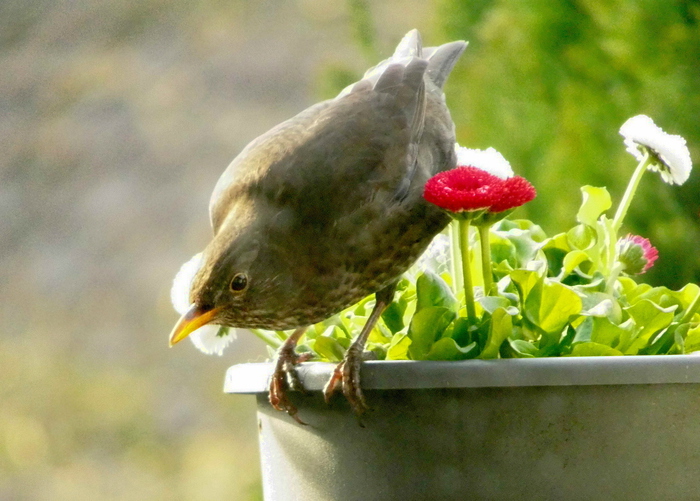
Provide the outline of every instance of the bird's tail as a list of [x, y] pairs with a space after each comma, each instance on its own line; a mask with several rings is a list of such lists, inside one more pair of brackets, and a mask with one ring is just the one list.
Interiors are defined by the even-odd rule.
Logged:
[[428, 76], [437, 87], [441, 89], [444, 85], [456, 62], [467, 46], [467, 41], [455, 41], [436, 47], [431, 47], [423, 48], [419, 32], [415, 28], [407, 33], [399, 43], [393, 56], [388, 61], [405, 58], [410, 58], [415, 57], [427, 59], [429, 63], [426, 72]]
[[436, 47], [431, 47], [423, 49], [423, 57], [427, 58], [429, 62], [427, 72], [428, 76], [438, 88], [442, 89], [456, 62], [467, 47], [468, 43], [460, 40], [452, 42]]
[[[404, 36], [397, 46], [392, 56], [366, 71], [361, 81], [369, 81], [373, 87], [389, 65], [396, 64], [407, 65], [415, 58], [428, 60], [426, 74], [438, 89], [442, 89], [456, 62], [467, 46], [467, 41], [455, 41], [436, 47], [423, 48], [420, 33], [414, 28]], [[338, 97], [342, 97], [351, 91], [355, 84], [344, 89]]]

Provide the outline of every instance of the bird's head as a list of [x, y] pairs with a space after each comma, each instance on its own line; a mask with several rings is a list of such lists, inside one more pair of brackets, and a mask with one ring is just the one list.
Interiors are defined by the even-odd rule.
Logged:
[[202, 326], [212, 324], [236, 327], [256, 327], [256, 319], [265, 316], [273, 303], [271, 295], [279, 288], [279, 279], [268, 257], [269, 252], [261, 242], [260, 233], [249, 227], [239, 224], [222, 228], [203, 252], [198, 269], [190, 282], [188, 277], [183, 287], [189, 288], [189, 307], [176, 324], [170, 335], [170, 345], [177, 343]]

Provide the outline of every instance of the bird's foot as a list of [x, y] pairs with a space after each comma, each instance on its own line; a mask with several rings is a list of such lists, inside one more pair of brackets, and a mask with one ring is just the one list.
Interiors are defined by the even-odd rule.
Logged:
[[286, 412], [300, 424], [306, 425], [297, 415], [298, 411], [289, 398], [288, 391], [293, 390], [305, 392], [300, 380], [295, 366], [310, 359], [312, 355], [311, 353], [297, 354], [292, 346], [289, 347], [283, 346], [277, 354], [275, 369], [271, 377], [269, 391], [269, 400], [272, 406], [277, 410]]
[[364, 358], [364, 354], [360, 350], [355, 350], [351, 347], [346, 353], [343, 361], [337, 365], [330, 379], [324, 389], [324, 397], [327, 404], [339, 386], [354, 412], [358, 417], [365, 413], [369, 409], [360, 385], [361, 380], [360, 375], [361, 364]]

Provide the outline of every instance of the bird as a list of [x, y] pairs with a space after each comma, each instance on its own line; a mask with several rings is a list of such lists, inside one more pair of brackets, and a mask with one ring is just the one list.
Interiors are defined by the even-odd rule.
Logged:
[[250, 329], [294, 330], [277, 352], [269, 387], [270, 405], [304, 424], [287, 393], [301, 387], [295, 366], [309, 359], [309, 354], [296, 354], [295, 347], [307, 328], [375, 293], [375, 303], [368, 320], [323, 389], [327, 402], [339, 388], [358, 417], [369, 409], [361, 387], [360, 375], [367, 338], [386, 307], [392, 302], [399, 279], [450, 221], [448, 215], [423, 199], [423, 188], [429, 177], [456, 166], [455, 126], [446, 104], [443, 86], [468, 43], [461, 40], [423, 49], [420, 33], [413, 29], [402, 38], [392, 56], [366, 71], [363, 78], [345, 88], [338, 96], [312, 106], [253, 140], [236, 156], [217, 181], [208, 207], [214, 235], [202, 253], [202, 266], [192, 281], [189, 298], [191, 305], [172, 330], [169, 341], [172, 346], [203, 325], [211, 324]]

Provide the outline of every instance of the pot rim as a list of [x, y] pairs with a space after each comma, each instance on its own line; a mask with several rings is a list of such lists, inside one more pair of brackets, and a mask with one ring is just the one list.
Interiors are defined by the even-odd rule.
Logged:
[[[684, 355], [641, 355], [643, 356], [575, 357], [448, 361], [367, 361], [362, 364], [362, 389], [371, 390], [507, 387], [594, 385], [632, 385], [657, 384], [700, 383], [700, 356]], [[273, 362], [236, 364], [227, 370], [224, 386], [224, 393], [247, 394], [267, 393], [269, 380], [274, 367]], [[298, 374], [305, 389], [309, 391], [321, 391], [329, 378], [336, 364], [323, 362], [309, 362], [298, 365]]]

